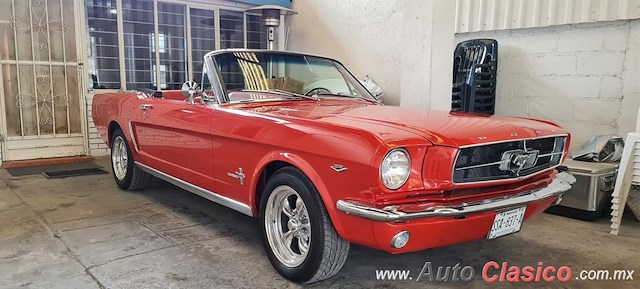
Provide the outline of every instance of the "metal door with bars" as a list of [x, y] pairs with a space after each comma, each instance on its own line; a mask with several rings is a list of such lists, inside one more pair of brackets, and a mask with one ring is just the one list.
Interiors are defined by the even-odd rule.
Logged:
[[79, 14], [78, 3], [74, 0], [0, 0], [0, 69], [0, 133], [4, 135], [3, 158], [8, 161], [15, 160], [81, 155], [86, 153], [86, 142], [85, 121], [83, 116], [81, 92], [83, 71], [79, 49], [82, 37], [78, 33], [76, 22]]

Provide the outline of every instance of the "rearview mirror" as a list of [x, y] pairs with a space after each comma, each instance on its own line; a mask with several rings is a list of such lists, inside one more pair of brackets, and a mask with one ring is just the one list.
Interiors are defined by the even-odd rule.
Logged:
[[198, 84], [194, 81], [188, 81], [183, 84], [181, 89], [184, 97], [187, 99], [189, 104], [194, 105], [195, 105], [195, 96], [198, 92], [199, 88]]

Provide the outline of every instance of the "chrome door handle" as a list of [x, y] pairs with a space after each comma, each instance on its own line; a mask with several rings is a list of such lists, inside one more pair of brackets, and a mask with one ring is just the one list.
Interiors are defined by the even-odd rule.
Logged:
[[143, 104], [139, 106], [140, 109], [144, 111], [148, 110], [149, 109], [153, 109], [153, 105], [151, 104]]

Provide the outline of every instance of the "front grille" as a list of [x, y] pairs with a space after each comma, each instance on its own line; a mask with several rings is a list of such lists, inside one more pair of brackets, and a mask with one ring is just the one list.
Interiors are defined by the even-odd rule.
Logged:
[[[461, 148], [458, 153], [454, 167], [453, 174], [453, 183], [464, 183], [511, 179], [529, 175], [557, 166], [561, 160], [566, 140], [565, 136], [540, 138], [512, 141]], [[509, 168], [509, 163], [513, 161], [508, 156], [513, 153], [531, 155], [532, 163], [522, 167], [512, 164]], [[532, 155], [537, 151], [537, 156]]]

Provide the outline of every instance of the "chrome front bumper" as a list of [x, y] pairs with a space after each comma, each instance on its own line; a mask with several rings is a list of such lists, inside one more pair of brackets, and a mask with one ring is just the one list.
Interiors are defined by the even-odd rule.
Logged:
[[355, 203], [350, 201], [340, 200], [336, 203], [338, 209], [345, 213], [377, 221], [389, 222], [434, 217], [452, 217], [497, 210], [521, 206], [540, 201], [557, 196], [561, 196], [563, 192], [568, 191], [576, 180], [570, 173], [564, 172], [560, 172], [555, 176], [553, 180], [547, 187], [540, 189], [526, 192], [513, 196], [503, 198], [489, 199], [476, 203], [463, 203], [457, 206], [433, 207], [422, 211], [412, 212], [403, 212], [392, 206], [381, 209], [376, 208]]

